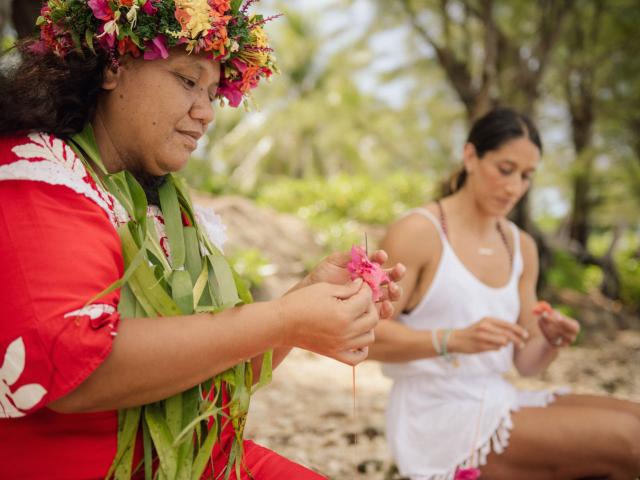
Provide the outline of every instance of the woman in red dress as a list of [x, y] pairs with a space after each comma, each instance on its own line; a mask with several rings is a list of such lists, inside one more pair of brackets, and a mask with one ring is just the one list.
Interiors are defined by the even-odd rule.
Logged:
[[[251, 375], [236, 376], [246, 361], [259, 376], [265, 352], [272, 350], [274, 368], [295, 345], [354, 365], [365, 359], [379, 317], [389, 317], [400, 289], [391, 281], [382, 300], [374, 304], [370, 288], [360, 280], [350, 282], [346, 254], [332, 255], [286, 295], [273, 301], [248, 304], [216, 249], [203, 237], [194, 245], [175, 243], [175, 223], [150, 234], [133, 259], [123, 255], [128, 234], [147, 224], [136, 209], [147, 202], [134, 195], [138, 188], [129, 175], [128, 196], [119, 197], [111, 180], [119, 172], [131, 172], [146, 188], [149, 203], [157, 203], [157, 186], [176, 181], [168, 174], [181, 170], [215, 116], [212, 101], [219, 98], [236, 107], [275, 66], [262, 29], [263, 18], [246, 13], [252, 1], [92, 0], [62, 0], [46, 4], [38, 21], [42, 37], [18, 44], [19, 59], [0, 72], [0, 286], [0, 479], [82, 479], [159, 474], [160, 478], [201, 475], [217, 479], [232, 464], [231, 479], [315, 479], [321, 476], [249, 441], [241, 442], [243, 416], [234, 411], [246, 412]], [[213, 306], [220, 296], [219, 308], [192, 313], [205, 302], [197, 275], [186, 297], [177, 291], [192, 258], [211, 262], [231, 279], [231, 288], [203, 273]], [[174, 190], [171, 200], [180, 199], [178, 230], [199, 229], [188, 203]], [[179, 403], [188, 398], [219, 409], [203, 418], [215, 431], [215, 443], [200, 427], [203, 412]], [[165, 295], [176, 314], [163, 315], [151, 292]], [[165, 233], [168, 247], [154, 258], [150, 244]], [[166, 271], [151, 282], [139, 283], [139, 272]], [[126, 412], [142, 412], [143, 421], [130, 423]], [[178, 434], [187, 424], [193, 433], [180, 444]], [[392, 281], [403, 275], [400, 265], [391, 272]], [[171, 412], [182, 411], [175, 430]], [[117, 284], [129, 266], [133, 274]], [[383, 263], [386, 254], [378, 252], [374, 259]], [[195, 390], [196, 397], [179, 396]]]

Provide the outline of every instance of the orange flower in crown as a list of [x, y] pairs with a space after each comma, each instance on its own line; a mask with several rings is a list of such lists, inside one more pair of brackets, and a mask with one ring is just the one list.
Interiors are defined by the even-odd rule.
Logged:
[[250, 91], [258, 85], [261, 79], [270, 77], [277, 69], [273, 52], [269, 45], [263, 28], [265, 23], [277, 17], [264, 18], [260, 15], [249, 15], [248, 10], [256, 0], [49, 0], [42, 8], [37, 24], [40, 28], [40, 41], [33, 49], [44, 54], [50, 52], [62, 57], [73, 51], [95, 54], [101, 51], [107, 54], [116, 65], [118, 57], [127, 54], [149, 60], [168, 57], [170, 48], [183, 44], [188, 53], [208, 53], [213, 60], [221, 62], [222, 72], [217, 97], [226, 100], [229, 105], [236, 107], [250, 95]]

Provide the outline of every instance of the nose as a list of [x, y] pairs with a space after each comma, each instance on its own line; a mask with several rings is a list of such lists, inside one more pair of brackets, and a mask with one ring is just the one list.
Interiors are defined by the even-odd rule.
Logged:
[[511, 176], [506, 185], [506, 190], [509, 195], [520, 197], [519, 196], [523, 195], [526, 189], [526, 181], [518, 174]]
[[215, 111], [212, 103], [209, 98], [209, 94], [204, 89], [198, 96], [193, 105], [191, 111], [191, 117], [203, 123], [205, 130], [210, 123], [214, 121], [215, 117]]

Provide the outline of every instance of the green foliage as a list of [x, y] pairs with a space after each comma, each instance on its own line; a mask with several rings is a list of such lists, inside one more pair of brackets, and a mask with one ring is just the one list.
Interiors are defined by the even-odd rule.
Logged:
[[12, 48], [15, 42], [15, 38], [14, 38], [10, 36], [5, 36], [0, 38], [0, 52], [4, 52]]
[[563, 251], [554, 251], [553, 266], [547, 272], [547, 278], [550, 287], [557, 290], [564, 289], [569, 289], [576, 290], [583, 293], [587, 293], [592, 290], [598, 288], [602, 280], [602, 273], [599, 267], [595, 266], [585, 266], [577, 262], [575, 258], [567, 252]]
[[314, 229], [320, 242], [330, 249], [343, 249], [363, 241], [362, 224], [386, 225], [411, 208], [425, 202], [433, 190], [433, 184], [423, 176], [394, 173], [385, 178], [377, 180], [366, 174], [352, 175], [341, 174], [329, 179], [320, 177], [305, 179], [280, 178], [259, 188], [256, 196], [259, 203], [269, 206], [283, 212], [294, 213], [307, 221]]
[[229, 261], [232, 266], [246, 284], [249, 289], [260, 287], [262, 284], [270, 266], [268, 261], [258, 249], [248, 249], [239, 251], [229, 256]]
[[630, 250], [621, 253], [617, 259], [617, 265], [619, 269], [621, 284], [621, 298], [624, 303], [635, 308], [640, 308], [640, 256], [638, 250], [634, 251]]

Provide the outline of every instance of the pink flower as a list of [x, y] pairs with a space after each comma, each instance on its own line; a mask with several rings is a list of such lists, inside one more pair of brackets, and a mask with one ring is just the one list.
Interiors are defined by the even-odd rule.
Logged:
[[162, 35], [157, 35], [151, 42], [147, 42], [145, 46], [145, 50], [144, 57], [145, 60], [153, 60], [161, 58], [164, 59], [168, 58], [169, 55], [167, 42], [166, 38]]
[[147, 0], [145, 4], [142, 6], [142, 10], [145, 14], [150, 15], [155, 15], [159, 9], [153, 5], [153, 1], [151, 0]]
[[108, 4], [108, 0], [89, 0], [88, 5], [92, 10], [95, 17], [101, 20], [108, 21], [113, 19], [113, 12]]
[[381, 284], [389, 282], [389, 278], [386, 272], [384, 272], [379, 264], [369, 260], [363, 248], [354, 245], [351, 250], [351, 261], [348, 263], [347, 268], [351, 275], [351, 279], [353, 280], [359, 277], [363, 279], [370, 287], [372, 291], [374, 301], [378, 301], [382, 295], [380, 288]]
[[111, 32], [105, 31], [105, 25], [108, 24], [99, 25], [97, 38], [102, 48], [108, 51], [113, 49], [115, 45], [116, 41], [117, 34], [115, 32]]
[[454, 480], [477, 480], [481, 475], [480, 469], [475, 468], [467, 468], [463, 469], [458, 469], [455, 475]]

